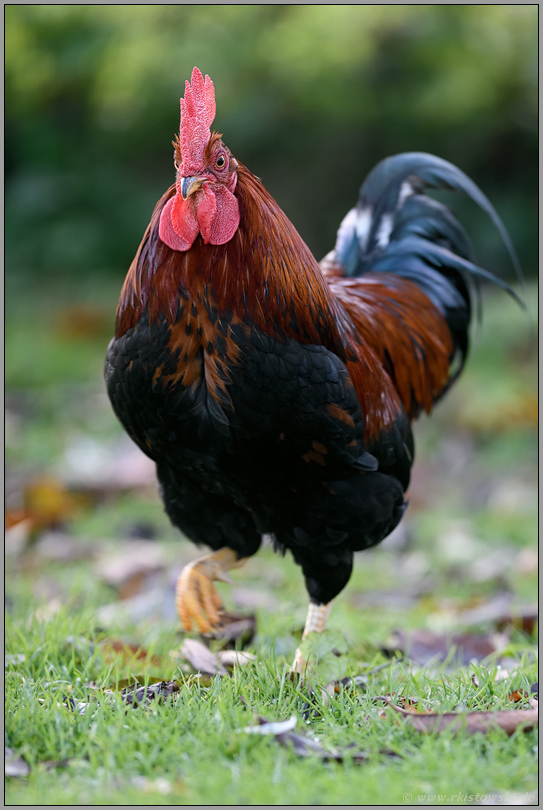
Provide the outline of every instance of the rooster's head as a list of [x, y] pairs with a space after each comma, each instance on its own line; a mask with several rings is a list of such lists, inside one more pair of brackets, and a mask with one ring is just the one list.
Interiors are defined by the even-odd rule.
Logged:
[[237, 162], [222, 142], [220, 134], [209, 130], [215, 116], [215, 100], [213, 83], [207, 74], [205, 80], [196, 66], [192, 72], [191, 84], [186, 81], [185, 98], [180, 100], [181, 114], [179, 138], [174, 141], [176, 171], [176, 194], [165, 206], [161, 215], [159, 233], [161, 240], [173, 250], [188, 251], [200, 232], [205, 244], [221, 245], [229, 241], [237, 230], [240, 219], [238, 200], [233, 194], [237, 180]]

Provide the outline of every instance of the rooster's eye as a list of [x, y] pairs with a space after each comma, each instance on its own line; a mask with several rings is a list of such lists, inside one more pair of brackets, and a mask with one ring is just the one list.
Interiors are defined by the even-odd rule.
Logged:
[[217, 160], [216, 163], [216, 167], [220, 169], [221, 169], [225, 166], [226, 160], [224, 155], [220, 155]]

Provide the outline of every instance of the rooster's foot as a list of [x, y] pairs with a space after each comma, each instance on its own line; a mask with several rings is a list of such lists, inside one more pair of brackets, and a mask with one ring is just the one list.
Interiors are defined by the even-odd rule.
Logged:
[[178, 613], [185, 630], [191, 631], [193, 620], [201, 633], [209, 633], [215, 627], [221, 623], [222, 601], [213, 584], [214, 579], [232, 583], [231, 578], [227, 576], [226, 571], [244, 564], [246, 558], [238, 559], [236, 552], [226, 546], [218, 551], [196, 560], [184, 567], [177, 582], [176, 591], [176, 605]]

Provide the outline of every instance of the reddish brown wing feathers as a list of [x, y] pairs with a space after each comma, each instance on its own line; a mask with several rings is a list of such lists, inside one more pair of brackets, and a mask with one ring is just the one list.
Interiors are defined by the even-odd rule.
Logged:
[[405, 409], [411, 419], [415, 418], [422, 409], [430, 413], [433, 403], [448, 382], [449, 368], [453, 353], [453, 341], [445, 320], [425, 294], [413, 283], [393, 275], [379, 274], [368, 274], [362, 278], [338, 280], [331, 284], [331, 290], [348, 312], [364, 345], [370, 346], [389, 376], [400, 396]]

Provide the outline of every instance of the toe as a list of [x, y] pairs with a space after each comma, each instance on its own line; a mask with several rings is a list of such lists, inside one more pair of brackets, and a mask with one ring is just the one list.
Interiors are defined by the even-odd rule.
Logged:
[[202, 577], [199, 582], [200, 588], [200, 595], [201, 601], [206, 612], [211, 626], [216, 625], [221, 621], [217, 609], [223, 605], [216, 590], [211, 581], [206, 577]]
[[184, 568], [177, 582], [176, 593], [176, 603], [178, 614], [185, 630], [190, 631], [194, 622], [201, 633], [209, 633], [214, 625], [220, 623], [220, 617], [218, 611], [222, 606], [222, 602], [211, 581], [203, 572], [198, 570], [197, 566], [192, 564]]

